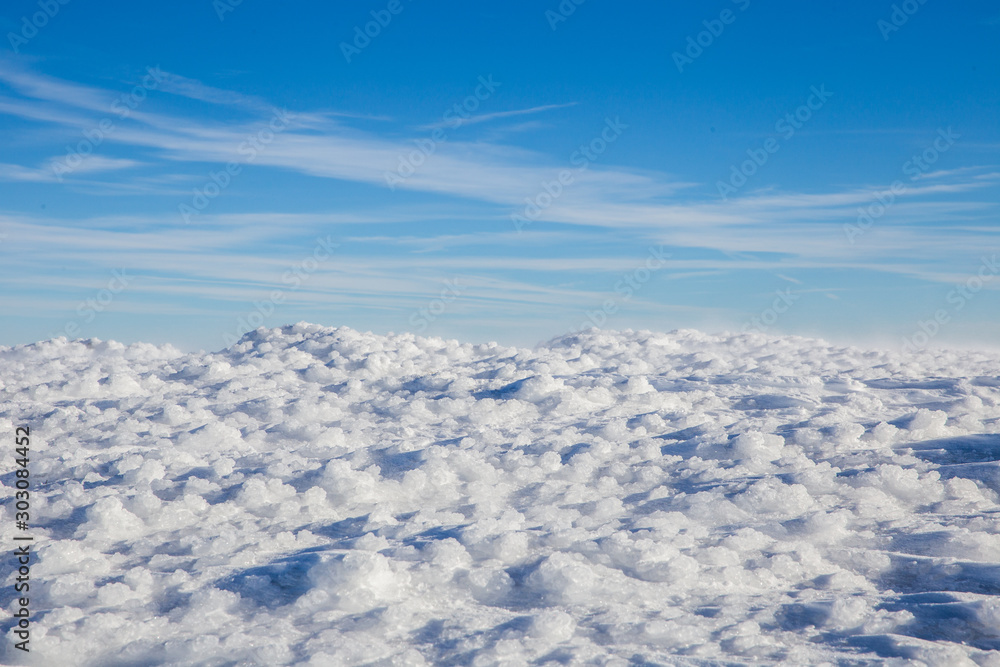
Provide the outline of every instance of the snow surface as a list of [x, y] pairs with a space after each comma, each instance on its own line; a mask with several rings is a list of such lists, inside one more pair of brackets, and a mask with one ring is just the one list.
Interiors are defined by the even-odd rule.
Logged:
[[[930, 352], [905, 357], [793, 337], [713, 336], [691, 331], [590, 333], [564, 337], [532, 350], [302, 325], [253, 332], [231, 349], [185, 355], [168, 346], [58, 340], [0, 350], [0, 433], [26, 423], [32, 428], [33, 521], [38, 560], [32, 570], [32, 665], [379, 665], [608, 664], [720, 665], [779, 662], [798, 665], [1000, 665], [1000, 360], [986, 353]], [[13, 453], [3, 460], [0, 540], [13, 545]], [[0, 653], [5, 664], [29, 663], [7, 635]], [[14, 609], [11, 573], [0, 592], [4, 610]]]

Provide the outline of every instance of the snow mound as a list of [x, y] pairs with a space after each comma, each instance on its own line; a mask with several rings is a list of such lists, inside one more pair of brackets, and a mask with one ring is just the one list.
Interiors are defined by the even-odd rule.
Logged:
[[[218, 353], [183, 354], [172, 348], [62, 339], [0, 350], [0, 421], [11, 442], [15, 425], [32, 427], [32, 531], [37, 560], [31, 572], [32, 654], [14, 650], [8, 611], [2, 657], [4, 664], [73, 665], [225, 665], [654, 664], [705, 665], [783, 662], [791, 664], [1000, 665], [1000, 360], [989, 354], [929, 352], [905, 357], [791, 337], [713, 336], [693, 331], [590, 333], [562, 337], [534, 350], [397, 335], [383, 336], [302, 324], [256, 332]], [[0, 538], [13, 545], [14, 456], [8, 455], [1, 481]], [[12, 572], [3, 586], [3, 609], [14, 610]]]

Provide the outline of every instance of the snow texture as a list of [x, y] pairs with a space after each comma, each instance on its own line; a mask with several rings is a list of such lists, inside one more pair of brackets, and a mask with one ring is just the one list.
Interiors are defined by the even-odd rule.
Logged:
[[[61, 339], [0, 350], [0, 434], [31, 425], [35, 562], [30, 595], [34, 618], [30, 657], [12, 648], [13, 572], [2, 588], [4, 664], [73, 665], [722, 665], [781, 662], [797, 665], [1000, 665], [1000, 364], [996, 356], [969, 352], [930, 352], [901, 356], [792, 337], [712, 336], [692, 331], [591, 333], [563, 337], [532, 350], [396, 335], [383, 336], [301, 323], [280, 329], [260, 329], [222, 352], [183, 354], [169, 346]], [[13, 453], [3, 460], [0, 540], [13, 545]]]

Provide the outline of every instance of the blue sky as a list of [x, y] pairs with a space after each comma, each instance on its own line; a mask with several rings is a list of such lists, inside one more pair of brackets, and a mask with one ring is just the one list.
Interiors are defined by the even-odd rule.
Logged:
[[3, 320], [0, 344], [25, 343], [60, 335], [174, 343], [183, 348], [219, 349], [251, 325], [275, 326], [297, 321], [528, 345], [584, 326], [796, 333], [882, 346], [991, 345], [1000, 335], [998, 246], [1000, 6], [986, 2], [855, 2], [815, 4], [745, 0], [691, 3], [510, 2], [301, 2], [290, 9], [252, 0], [182, 1], [168, 4], [10, 0], [0, 16], [0, 240]]

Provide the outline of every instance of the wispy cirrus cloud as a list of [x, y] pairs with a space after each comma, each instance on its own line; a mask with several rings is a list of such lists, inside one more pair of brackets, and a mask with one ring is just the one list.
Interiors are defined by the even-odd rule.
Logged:
[[53, 182], [57, 180], [54, 174], [49, 170], [32, 168], [14, 164], [0, 163], [0, 182], [4, 181], [11, 182]]
[[542, 105], [529, 108], [496, 112], [471, 116], [464, 118], [457, 117], [451, 120], [421, 126], [419, 129], [430, 130], [446, 127], [455, 127], [478, 124], [496, 120], [528, 115], [575, 106], [576, 102], [571, 103]]
[[[475, 208], [474, 213], [453, 216], [492, 230], [491, 234], [427, 234], [421, 237], [360, 241], [359, 254], [320, 274], [299, 299], [359, 303], [367, 297], [398, 309], [416, 294], [432, 293], [441, 271], [479, 276], [485, 291], [518, 293], [541, 309], [559, 303], [585, 304], [598, 296], [591, 288], [556, 286], [595, 274], [628, 271], [636, 262], [629, 254], [569, 252], [569, 238], [549, 227], [518, 236], [509, 225], [509, 215], [564, 170], [572, 170], [574, 182], [538, 214], [537, 222], [564, 226], [579, 244], [581, 228], [628, 234], [635, 241], [718, 253], [711, 257], [679, 257], [663, 275], [687, 276], [739, 271], [871, 270], [935, 283], [953, 280], [966, 257], [997, 244], [995, 176], [988, 166], [969, 166], [927, 173], [895, 200], [888, 214], [854, 247], [845, 240], [842, 227], [885, 191], [885, 185], [857, 186], [820, 192], [750, 191], [726, 202], [699, 194], [698, 184], [659, 172], [593, 164], [584, 170], [532, 150], [479, 140], [448, 142], [400, 187]], [[8, 218], [13, 246], [45, 247], [50, 256], [80, 267], [141, 266], [152, 279], [147, 289], [161, 297], [185, 295], [191, 299], [244, 299], [279, 280], [289, 258], [274, 255], [284, 229], [320, 231], [371, 224], [422, 226], [449, 218], [440, 204], [428, 212], [378, 206], [352, 212], [262, 212], [201, 215], [197, 229], [177, 230], [178, 219], [171, 215], [79, 219], [69, 225], [56, 219]], [[168, 75], [163, 92], [238, 111], [241, 116], [223, 123], [212, 114], [183, 116], [161, 111], [153, 100], [120, 121], [104, 140], [115, 156], [94, 154], [63, 185], [55, 184], [45, 167], [0, 164], [0, 180], [81, 188], [96, 194], [139, 193], [177, 196], [185, 165], [203, 174], [205, 165], [241, 161], [240, 145], [266, 125], [273, 108], [261, 99], [218, 89], [184, 77]], [[412, 145], [406, 141], [349, 126], [336, 111], [291, 112], [291, 125], [255, 156], [254, 167], [383, 188], [385, 174]], [[19, 95], [0, 97], [0, 112], [74, 131], [93, 128], [119, 94], [24, 71], [3, 70], [0, 79]], [[567, 105], [547, 105], [479, 116], [472, 126], [561, 108]], [[512, 277], [525, 272], [566, 276], [543, 286]], [[445, 251], [488, 245], [492, 254], [442, 255]], [[373, 249], [388, 245], [402, 249], [383, 258]], [[538, 257], [517, 256], [529, 244]]]
[[[805, 220], [850, 220], [851, 208], [869, 203], [881, 190], [876, 187], [821, 193], [752, 193], [727, 202], [680, 195], [694, 185], [654, 172], [615, 168], [607, 164], [573, 172], [574, 183], [538, 215], [537, 221], [614, 228], [716, 228], [730, 225]], [[193, 117], [178, 117], [141, 109], [108, 136], [108, 143], [143, 150], [143, 161], [206, 163], [220, 164], [241, 160], [240, 149], [249, 135], [264, 126], [269, 105], [259, 98], [218, 89], [178, 75], [163, 74], [167, 91], [210, 103], [256, 111], [260, 121], [222, 122]], [[498, 206], [516, 207], [571, 165], [555, 162], [543, 155], [510, 146], [455, 141], [443, 146], [400, 186], [404, 189], [466, 199]], [[255, 165], [350, 182], [384, 186], [386, 170], [394, 168], [401, 154], [413, 149], [407, 143], [348, 127], [321, 112], [292, 113], [292, 125], [255, 157]], [[20, 91], [26, 98], [12, 101], [0, 99], [0, 111], [76, 127], [87, 126], [89, 112], [106, 110], [115, 94], [23, 70], [0, 71], [0, 80]], [[920, 186], [910, 187], [901, 201], [925, 200], [934, 196], [959, 195], [992, 186], [993, 181], [971, 167], [924, 174]], [[990, 209], [992, 203], [953, 199], [938, 203], [937, 215]], [[561, 108], [569, 105], [546, 105], [489, 114], [470, 119], [473, 124]], [[10, 180], [42, 179], [28, 168], [9, 164], [0, 174]], [[93, 160], [93, 172], [136, 163], [109, 158]]]
[[[59, 182], [58, 171], [52, 168], [62, 157], [52, 157], [40, 167], [27, 167], [20, 165], [4, 163], [0, 163], [0, 181], [17, 182], [52, 183]], [[74, 168], [74, 173], [81, 174], [90, 174], [134, 168], [142, 165], [140, 161], [123, 158], [115, 158], [93, 155], [80, 157], [80, 162]]]
[[210, 86], [198, 80], [167, 72], [162, 72], [159, 82], [159, 89], [172, 94], [212, 104], [238, 107], [254, 111], [265, 111], [274, 107], [259, 97]]

